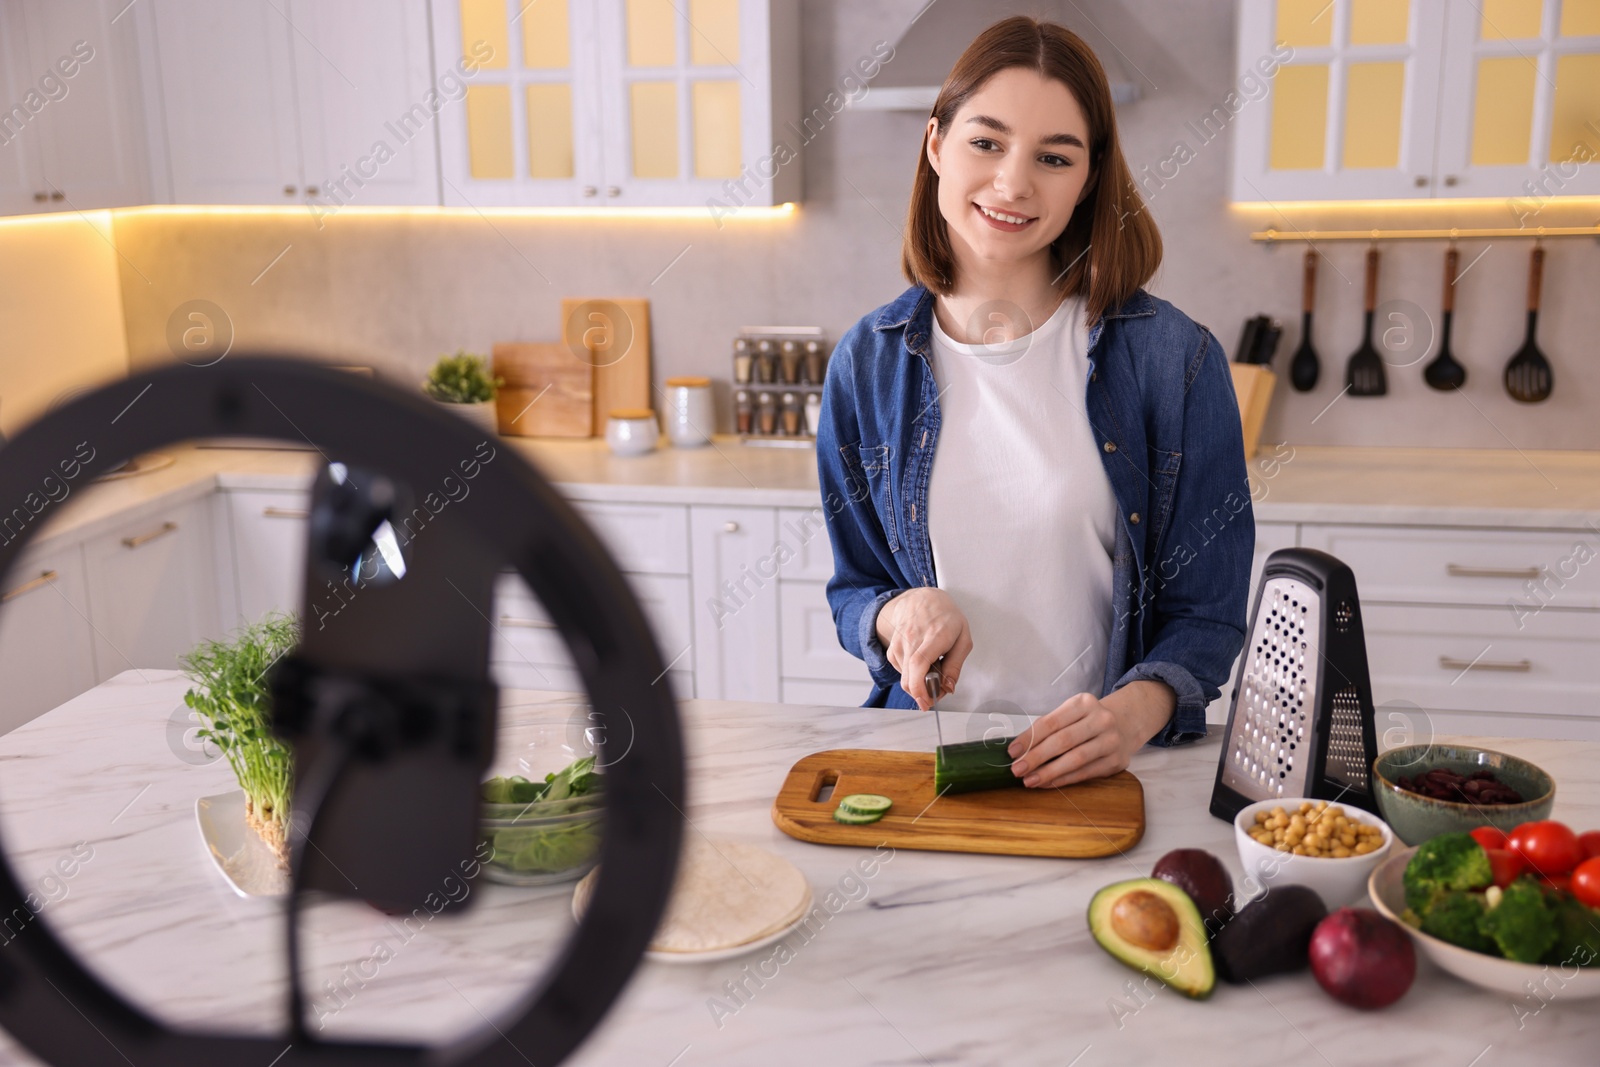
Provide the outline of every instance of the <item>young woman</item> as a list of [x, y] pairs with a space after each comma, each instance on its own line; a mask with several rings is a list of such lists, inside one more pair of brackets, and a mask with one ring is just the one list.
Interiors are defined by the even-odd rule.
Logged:
[[827, 372], [816, 452], [836, 570], [826, 590], [842, 646], [865, 661], [875, 686], [863, 706], [931, 707], [923, 676], [936, 665], [942, 678], [941, 710], [1019, 710], [1011, 767], [1027, 786], [1049, 787], [1116, 773], [1143, 744], [1172, 745], [1205, 736], [1205, 715], [1243, 642], [1254, 528], [1240, 420], [1225, 354], [1208, 330], [1142, 289], [1159, 265], [1162, 244], [1121, 156], [1108, 81], [1092, 50], [1066, 28], [1019, 15], [991, 25], [964, 52], [935, 100], [913, 188], [901, 262], [912, 288], [857, 322], [839, 342]]

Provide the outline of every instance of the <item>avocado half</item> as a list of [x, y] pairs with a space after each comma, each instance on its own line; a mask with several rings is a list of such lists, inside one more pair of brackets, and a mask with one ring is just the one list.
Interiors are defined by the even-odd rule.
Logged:
[[1097, 891], [1088, 908], [1088, 927], [1098, 943], [1117, 960], [1154, 977], [1191, 998], [1207, 998], [1215, 986], [1215, 970], [1203, 921], [1195, 903], [1182, 889], [1160, 878], [1140, 878], [1112, 884]]

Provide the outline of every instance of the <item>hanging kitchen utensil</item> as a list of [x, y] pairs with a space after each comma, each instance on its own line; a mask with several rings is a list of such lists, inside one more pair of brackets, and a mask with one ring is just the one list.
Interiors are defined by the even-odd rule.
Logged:
[[1386, 376], [1383, 361], [1372, 344], [1372, 334], [1375, 311], [1379, 254], [1377, 248], [1369, 248], [1366, 259], [1365, 298], [1365, 324], [1362, 344], [1350, 358], [1347, 364], [1347, 386], [1353, 396], [1381, 396], [1387, 393]]
[[1314, 388], [1319, 376], [1320, 364], [1311, 341], [1315, 285], [1317, 252], [1313, 249], [1307, 249], [1304, 260], [1302, 335], [1290, 366], [1290, 382], [1297, 391], [1306, 392]]
[[1527, 403], [1535, 403], [1547, 399], [1553, 388], [1553, 378], [1549, 362], [1536, 346], [1535, 335], [1540, 296], [1544, 250], [1536, 243], [1531, 255], [1528, 289], [1528, 303], [1526, 335], [1522, 346], [1505, 367], [1504, 382], [1507, 392], [1516, 400]]
[[1265, 562], [1256, 593], [1248, 644], [1240, 658], [1209, 811], [1230, 822], [1245, 805], [1270, 798], [1310, 797], [1375, 810], [1368, 771], [1377, 753], [1372, 696], [1357, 587], [1351, 568], [1330, 554], [1305, 547], [1275, 550]]
[[1425, 367], [1424, 378], [1427, 384], [1436, 390], [1447, 391], [1461, 388], [1466, 378], [1466, 369], [1453, 359], [1450, 349], [1451, 330], [1458, 260], [1458, 252], [1452, 244], [1446, 254], [1444, 284], [1442, 304], [1441, 348], [1438, 355]]

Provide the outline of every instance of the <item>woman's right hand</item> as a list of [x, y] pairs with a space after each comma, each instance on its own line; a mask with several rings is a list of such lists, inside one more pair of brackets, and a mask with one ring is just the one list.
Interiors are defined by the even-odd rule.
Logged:
[[918, 587], [898, 594], [883, 604], [876, 619], [876, 633], [885, 648], [888, 662], [901, 673], [901, 686], [917, 703], [919, 709], [928, 710], [934, 703], [924, 684], [926, 672], [942, 655], [941, 692], [947, 694], [954, 690], [963, 664], [973, 647], [969, 626], [964, 615], [947, 592], [936, 587]]

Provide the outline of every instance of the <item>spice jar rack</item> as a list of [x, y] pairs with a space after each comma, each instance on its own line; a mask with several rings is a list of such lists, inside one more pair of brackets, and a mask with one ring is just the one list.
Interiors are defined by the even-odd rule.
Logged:
[[733, 342], [733, 389], [736, 429], [741, 442], [748, 444], [805, 447], [813, 446], [828, 358], [832, 350], [820, 327], [767, 327], [743, 327]]

